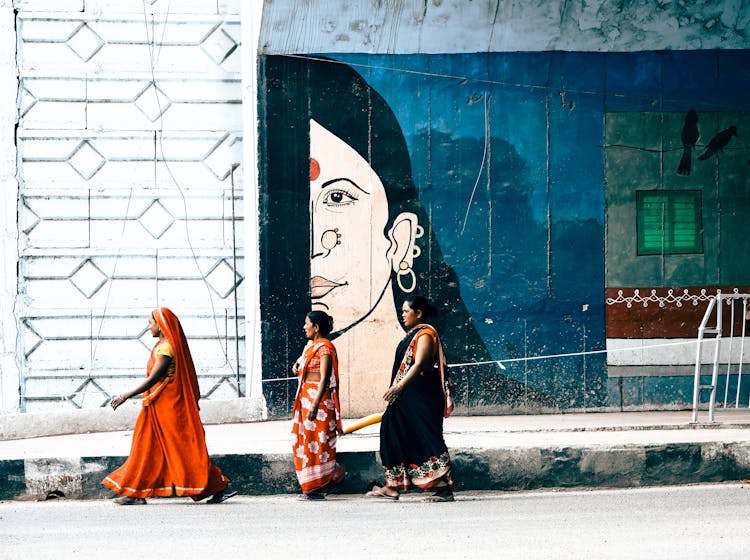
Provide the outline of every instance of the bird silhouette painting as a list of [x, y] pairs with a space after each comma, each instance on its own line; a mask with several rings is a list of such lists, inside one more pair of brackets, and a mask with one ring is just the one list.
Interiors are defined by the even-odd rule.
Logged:
[[692, 152], [700, 136], [698, 125], [698, 116], [696, 110], [690, 109], [686, 114], [681, 134], [681, 139], [683, 147], [683, 153], [677, 169], [677, 174], [687, 176], [691, 175], [692, 163]]
[[698, 156], [698, 160], [706, 160], [713, 156], [727, 146], [733, 136], [737, 136], [737, 127], [733, 125], [726, 129], [719, 132], [711, 138], [704, 152]]

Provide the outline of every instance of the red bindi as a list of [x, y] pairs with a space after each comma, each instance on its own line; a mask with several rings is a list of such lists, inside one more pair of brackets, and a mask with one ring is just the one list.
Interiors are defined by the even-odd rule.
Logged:
[[317, 179], [320, 175], [320, 166], [318, 162], [314, 158], [310, 158], [310, 180], [313, 181]]

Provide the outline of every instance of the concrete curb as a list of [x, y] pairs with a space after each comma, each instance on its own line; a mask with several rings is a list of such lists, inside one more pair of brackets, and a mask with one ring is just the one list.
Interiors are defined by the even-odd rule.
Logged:
[[[483, 417], [452, 417], [445, 421], [444, 433], [452, 458], [457, 490], [520, 490], [543, 488], [608, 487], [633, 487], [740, 480], [750, 476], [750, 410], [724, 410], [714, 423], [692, 424], [687, 412], [659, 412]], [[139, 408], [134, 402], [128, 414], [119, 420], [124, 431], [111, 431], [111, 424], [101, 424], [96, 431], [109, 433], [83, 433], [70, 424], [56, 431], [71, 431], [71, 435], [30, 438], [28, 424], [24, 424], [23, 438], [0, 442], [0, 499], [43, 499], [56, 489], [70, 499], [98, 499], [112, 496], [100, 481], [124, 462], [130, 449], [132, 426]], [[289, 421], [227, 423], [229, 419], [250, 417], [258, 411], [247, 398], [208, 404], [202, 410], [211, 457], [230, 479], [232, 489], [246, 495], [294, 494], [299, 493], [289, 443]], [[373, 425], [340, 440], [337, 457], [349, 474], [340, 492], [351, 494], [364, 494], [371, 482], [384, 480], [378, 455], [379, 427]], [[48, 417], [35, 429], [45, 434], [55, 420]], [[102, 410], [104, 419], [118, 416], [110, 410]]]
[[[456, 490], [522, 490], [543, 488], [600, 487], [633, 487], [740, 480], [750, 474], [750, 443], [701, 442], [652, 445], [505, 448], [485, 449], [460, 448], [451, 450]], [[125, 456], [102, 457], [68, 457], [36, 459], [14, 459], [0, 461], [0, 499], [43, 499], [56, 489], [70, 499], [98, 499], [110, 497], [112, 493], [101, 485], [102, 478], [124, 462]], [[265, 495], [299, 493], [290, 454], [224, 454], [211, 457], [231, 480], [231, 489], [245, 495]], [[340, 491], [345, 494], [363, 494], [371, 481], [382, 481], [382, 470], [376, 452], [344, 452], [337, 455], [348, 475]]]

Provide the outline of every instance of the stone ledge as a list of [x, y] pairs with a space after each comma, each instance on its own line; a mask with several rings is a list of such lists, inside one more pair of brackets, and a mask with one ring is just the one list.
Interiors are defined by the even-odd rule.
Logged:
[[[35, 413], [23, 413], [0, 415], [0, 441], [60, 435], [102, 432], [124, 431], [132, 429], [141, 407], [139, 402], [122, 405], [115, 413], [109, 407], [59, 412]], [[260, 399], [248, 398], [237, 398], [228, 400], [205, 400], [200, 402], [202, 420], [204, 424], [238, 423], [265, 420], [265, 405]]]

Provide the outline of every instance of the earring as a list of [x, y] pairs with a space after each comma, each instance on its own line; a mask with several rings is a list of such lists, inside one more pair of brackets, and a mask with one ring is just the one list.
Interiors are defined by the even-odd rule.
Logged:
[[[399, 270], [397, 274], [396, 280], [399, 287], [404, 293], [410, 293], [414, 291], [416, 287], [417, 280], [415, 274], [413, 270], [405, 261], [401, 261], [399, 265]], [[411, 280], [411, 286], [407, 288], [403, 286], [402, 279], [403, 276], [410, 276]]]

